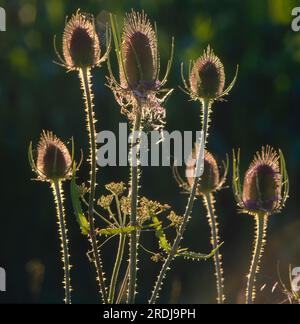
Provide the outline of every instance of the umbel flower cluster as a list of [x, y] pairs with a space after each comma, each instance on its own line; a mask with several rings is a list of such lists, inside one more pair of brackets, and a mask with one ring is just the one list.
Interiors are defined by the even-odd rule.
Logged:
[[[137, 293], [143, 289], [143, 281], [138, 278], [138, 270], [148, 266], [139, 261], [139, 254], [144, 253], [149, 254], [149, 260], [158, 263], [160, 268], [148, 301], [152, 304], [156, 302], [167, 274], [176, 258], [182, 258], [188, 261], [197, 261], [213, 259], [216, 279], [217, 302], [221, 304], [226, 302], [226, 288], [222, 263], [222, 243], [215, 203], [218, 192], [225, 187], [229, 166], [229, 156], [220, 164], [215, 155], [207, 150], [212, 111], [215, 103], [224, 100], [236, 83], [238, 71], [229, 85], [225, 86], [225, 67], [209, 45], [197, 59], [190, 61], [187, 81], [185, 78], [183, 64], [181, 70], [184, 91], [190, 100], [199, 102], [201, 137], [190, 154], [189, 162], [183, 177], [181, 170], [174, 167], [174, 178], [187, 196], [186, 209], [179, 215], [168, 205], [141, 195], [140, 181], [142, 176], [139, 161], [141, 131], [164, 130], [166, 113], [165, 104], [174, 89], [166, 87], [173, 60], [174, 40], [170, 41], [170, 55], [165, 73], [161, 76], [159, 47], [156, 25], [151, 22], [144, 11], [126, 13], [121, 30], [116, 16], [110, 14], [106, 30], [106, 46], [102, 45], [92, 15], [78, 11], [67, 20], [62, 36], [62, 51], [55, 47], [60, 65], [67, 70], [78, 73], [82, 92], [87, 135], [89, 142], [89, 154], [86, 159], [90, 171], [89, 178], [78, 184], [77, 172], [83, 160], [77, 163], [74, 158], [75, 149], [72, 139], [71, 148], [50, 131], [43, 131], [36, 149], [30, 144], [28, 153], [30, 164], [38, 179], [50, 183], [56, 207], [61, 242], [64, 277], [65, 303], [71, 303], [71, 270], [67, 224], [64, 204], [63, 183], [69, 180], [71, 199], [75, 216], [82, 234], [88, 240], [90, 247], [87, 256], [95, 268], [95, 275], [99, 293], [99, 301], [105, 304], [121, 303], [136, 304]], [[283, 152], [266, 146], [256, 155], [245, 175], [242, 185], [239, 168], [240, 152], [233, 152], [233, 173], [232, 188], [239, 212], [247, 213], [255, 217], [256, 223], [255, 245], [245, 293], [247, 304], [255, 301], [255, 284], [262, 254], [266, 241], [266, 230], [269, 217], [283, 209], [289, 193], [289, 184]], [[118, 181], [107, 184], [97, 183], [96, 144], [97, 125], [94, 111], [92, 73], [95, 69], [103, 66], [107, 62], [107, 84], [120, 108], [120, 112], [125, 115], [131, 128], [137, 135], [130, 144], [130, 154], [131, 160], [128, 184]], [[199, 253], [181, 244], [192, 214], [195, 200], [201, 198], [206, 209], [210, 231], [211, 252]], [[109, 240], [118, 240], [118, 249], [109, 253], [115, 258], [114, 268], [106, 269], [106, 260], [102, 260], [102, 251]], [[156, 249], [150, 249], [146, 238], [152, 235], [157, 241]], [[107, 193], [100, 195], [95, 187], [104, 189]], [[117, 65], [118, 72], [113, 71], [113, 59]], [[67, 216], [72, 217], [71, 211]]]

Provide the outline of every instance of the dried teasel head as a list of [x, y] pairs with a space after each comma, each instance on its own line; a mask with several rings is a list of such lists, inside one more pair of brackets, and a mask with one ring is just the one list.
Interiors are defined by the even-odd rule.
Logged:
[[77, 70], [85, 68], [91, 68], [98, 65], [106, 59], [108, 54], [109, 48], [104, 56], [101, 58], [101, 48], [99, 38], [95, 28], [94, 19], [91, 14], [83, 13], [78, 10], [66, 23], [63, 34], [62, 57], [58, 52], [56, 48], [55, 42], [54, 42], [56, 54], [60, 60], [59, 64], [70, 70]]
[[220, 96], [224, 90], [225, 82], [225, 76], [224, 67], [222, 63], [218, 57], [214, 54], [212, 49], [208, 45], [207, 49], [201, 57], [197, 59], [193, 66], [189, 77], [191, 89], [198, 97], [212, 99]]
[[125, 16], [121, 47], [121, 54], [122, 60], [120, 68], [120, 78], [121, 86], [125, 88], [135, 88], [140, 87], [148, 89], [153, 89], [155, 88], [158, 75], [158, 67], [159, 63], [158, 60], [157, 37], [156, 33], [147, 16], [144, 12], [138, 13], [133, 11]]
[[[227, 177], [228, 167], [228, 156], [226, 162], [223, 162], [224, 171], [223, 175], [221, 175], [219, 166], [213, 154], [205, 150], [204, 159], [204, 171], [201, 177], [201, 180], [197, 189], [197, 195], [204, 195], [220, 190], [223, 186], [225, 182]], [[199, 147], [197, 144], [196, 147], [192, 152], [187, 162], [186, 173], [186, 181], [180, 176], [177, 169], [173, 169], [175, 178], [178, 183], [186, 192], [190, 192], [191, 189], [194, 183], [195, 178], [196, 158], [198, 153]]]
[[272, 214], [280, 211], [284, 205], [288, 197], [289, 187], [289, 183], [283, 155], [281, 151], [277, 152], [270, 146], [267, 146], [262, 148], [261, 152], [257, 152], [252, 163], [245, 174], [243, 186], [240, 183], [238, 171], [239, 158], [234, 157], [234, 180], [233, 184], [236, 198], [240, 207], [246, 212], [253, 215], [262, 214]]
[[139, 12], [132, 11], [127, 14], [124, 20], [124, 25], [121, 37], [118, 31], [118, 25], [116, 17], [111, 14], [111, 24], [116, 50], [119, 67], [119, 71], [120, 83], [117, 82], [108, 60], [108, 64], [110, 75], [110, 85], [116, 97], [120, 97], [125, 101], [130, 102], [131, 95], [138, 96], [140, 99], [145, 97], [151, 92], [155, 93], [160, 91], [169, 93], [164, 97], [166, 98], [173, 90], [160, 90], [166, 83], [173, 62], [174, 46], [174, 40], [172, 37], [171, 54], [167, 64], [167, 68], [164, 77], [160, 81], [160, 62], [158, 48], [158, 43], [156, 25], [152, 25], [144, 11]]
[[190, 95], [193, 100], [215, 100], [219, 99], [228, 94], [234, 85], [236, 81], [238, 70], [237, 68], [235, 77], [227, 89], [224, 90], [225, 86], [225, 74], [224, 67], [221, 61], [214, 53], [211, 47], [209, 45], [201, 57], [200, 57], [192, 64], [190, 64], [189, 79], [189, 87], [183, 75], [183, 64], [182, 67], [182, 76], [183, 82], [185, 86], [185, 91]]
[[38, 177], [38, 180], [54, 182], [52, 181], [62, 181], [70, 178], [72, 175], [73, 157], [72, 159], [73, 151], [72, 147], [72, 156], [70, 153], [66, 145], [55, 135], [49, 131], [43, 131], [41, 135], [40, 140], [37, 147], [36, 154], [36, 159], [33, 158], [32, 145], [30, 143], [29, 152], [29, 160], [32, 167], [33, 171], [35, 171]]

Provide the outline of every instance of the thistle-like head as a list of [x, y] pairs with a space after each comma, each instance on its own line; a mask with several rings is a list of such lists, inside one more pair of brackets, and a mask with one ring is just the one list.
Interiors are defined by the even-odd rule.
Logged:
[[263, 214], [272, 214], [280, 211], [284, 205], [288, 197], [289, 187], [288, 175], [286, 170], [284, 157], [281, 151], [277, 152], [270, 146], [267, 146], [262, 148], [261, 152], [257, 152], [244, 177], [243, 185], [241, 185], [239, 175], [239, 153], [237, 159], [234, 155], [233, 189], [239, 206], [244, 211], [252, 215]]
[[[130, 13], [126, 14], [122, 34], [119, 38], [117, 24], [115, 16], [111, 16], [111, 23], [114, 36], [117, 56], [119, 66], [120, 86], [121, 88], [142, 93], [149, 91], [157, 91], [166, 83], [168, 74], [169, 74], [173, 57], [173, 41], [171, 56], [168, 62], [165, 77], [161, 81], [159, 80], [160, 64], [158, 48], [158, 43], [156, 26], [152, 25], [144, 11], [140, 12], [136, 12], [132, 10]], [[114, 78], [111, 71], [111, 78], [117, 83]]]
[[78, 11], [70, 17], [66, 22], [63, 34], [62, 51], [62, 57], [58, 52], [55, 45], [56, 53], [61, 62], [59, 64], [70, 70], [76, 70], [96, 67], [107, 58], [107, 53], [101, 57], [101, 48], [99, 38], [95, 27], [93, 15]]
[[132, 11], [131, 13], [126, 15], [124, 25], [122, 37], [121, 52], [123, 63], [120, 69], [120, 79], [121, 85], [125, 88], [135, 88], [139, 86], [147, 88], [155, 88], [155, 84], [158, 76], [157, 38], [156, 33], [147, 16], [144, 12], [140, 13]]
[[200, 57], [194, 62], [190, 64], [189, 79], [189, 86], [187, 83], [183, 75], [183, 64], [182, 67], [182, 77], [185, 88], [184, 91], [188, 93], [193, 100], [217, 100], [228, 94], [234, 85], [237, 77], [238, 68], [236, 74], [233, 80], [227, 89], [224, 90], [225, 86], [225, 74], [224, 67], [221, 61], [214, 53], [209, 45], [201, 57]]
[[[220, 190], [223, 186], [226, 180], [228, 168], [228, 161], [223, 162], [224, 172], [225, 173], [221, 174], [219, 166], [216, 159], [213, 154], [205, 150], [204, 159], [204, 170], [202, 175], [197, 190], [197, 195], [206, 195], [214, 192]], [[187, 162], [186, 172], [185, 173], [186, 177], [186, 181], [182, 179], [177, 170], [178, 169], [174, 169], [174, 175], [176, 180], [181, 187], [183, 187], [186, 192], [190, 192], [193, 186], [195, 178], [196, 159], [198, 152], [198, 146], [195, 147], [191, 153]]]
[[73, 147], [72, 150], [72, 156], [70, 153], [66, 145], [55, 135], [49, 131], [43, 131], [41, 135], [40, 140], [37, 146], [36, 153], [36, 158], [33, 159], [32, 144], [30, 144], [29, 151], [29, 160], [32, 167], [33, 171], [37, 174], [38, 180], [54, 182], [52, 181], [62, 181], [68, 179], [72, 176], [73, 154]]

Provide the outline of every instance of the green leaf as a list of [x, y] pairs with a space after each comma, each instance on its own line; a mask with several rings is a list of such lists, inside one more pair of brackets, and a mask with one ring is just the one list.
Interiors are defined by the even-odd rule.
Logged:
[[185, 257], [183, 258], [190, 259], [196, 261], [206, 260], [214, 256], [215, 254], [223, 244], [222, 242], [216, 249], [212, 250], [209, 254], [205, 254], [191, 251], [189, 251], [186, 249], [180, 249], [176, 255], [177, 257], [180, 256]]
[[71, 182], [71, 198], [75, 215], [80, 228], [83, 235], [88, 235], [90, 230], [90, 227], [89, 223], [82, 210], [80, 199], [75, 178], [76, 174], [76, 167], [74, 166], [72, 179]]
[[171, 246], [167, 239], [163, 229], [162, 223], [159, 220], [157, 216], [152, 214], [151, 217], [153, 223], [153, 227], [155, 227], [156, 228], [155, 233], [156, 236], [159, 240], [159, 244], [160, 248], [167, 252], [168, 252], [171, 250]]
[[98, 231], [99, 234], [102, 235], [111, 236], [109, 235], [123, 234], [127, 234], [133, 232], [133, 231], [138, 229], [137, 227], [131, 226], [126, 226], [128, 227], [111, 228], [105, 228]]

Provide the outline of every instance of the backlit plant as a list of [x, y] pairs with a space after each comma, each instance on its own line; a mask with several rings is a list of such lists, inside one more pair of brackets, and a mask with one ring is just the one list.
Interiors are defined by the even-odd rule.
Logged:
[[[70, 154], [66, 145], [51, 132], [43, 132], [36, 150], [29, 146], [29, 160], [38, 180], [49, 182], [52, 188], [57, 209], [63, 256], [65, 303], [71, 303], [70, 264], [62, 182], [70, 179], [70, 195], [75, 216], [82, 234], [89, 240], [91, 248], [86, 254], [95, 267], [101, 301], [105, 304], [124, 303], [132, 304], [136, 302], [136, 294], [143, 289], [143, 281], [137, 280], [138, 255], [144, 253], [150, 256], [149, 261], [156, 262], [160, 267], [157, 278], [149, 295], [148, 303], [153, 304], [157, 301], [167, 273], [176, 257], [192, 261], [214, 259], [218, 303], [225, 303], [221, 248], [223, 242], [220, 238], [215, 206], [215, 193], [224, 187], [228, 169], [228, 157], [222, 171], [214, 155], [206, 150], [212, 110], [215, 102], [224, 100], [236, 83], [238, 68], [230, 85], [225, 87], [225, 70], [222, 62], [209, 45], [198, 59], [190, 61], [187, 81], [181, 64], [181, 74], [185, 92], [190, 100], [200, 102], [201, 135], [189, 157], [185, 178], [174, 168], [175, 178], [188, 197], [185, 212], [181, 216], [168, 205], [141, 195], [141, 149], [142, 133], [154, 130], [162, 132], [166, 124], [166, 102], [174, 89], [166, 86], [173, 61], [174, 43], [172, 38], [165, 74], [161, 76], [159, 43], [156, 24], [151, 22], [145, 12], [132, 11], [125, 15], [123, 26], [120, 30], [117, 17], [110, 13], [106, 31], [106, 43], [104, 49], [95, 25], [93, 15], [78, 10], [66, 22], [62, 36], [62, 50], [55, 49], [60, 65], [68, 71], [74, 71], [78, 73], [82, 88], [89, 145], [89, 155], [87, 159], [90, 176], [79, 185], [77, 172], [80, 166], [74, 162], [74, 146]], [[246, 174], [242, 186], [239, 174], [239, 152], [233, 156], [233, 190], [239, 208], [244, 212], [254, 216], [257, 224], [256, 242], [246, 292], [247, 304], [255, 301], [255, 280], [264, 246], [268, 218], [282, 209], [288, 197], [289, 185], [283, 152], [267, 147], [256, 155]], [[128, 186], [123, 182], [112, 182], [105, 185], [100, 181], [100, 187], [106, 191], [101, 195], [96, 191], [97, 181], [97, 165], [96, 122], [93, 98], [92, 71], [106, 63], [108, 68], [107, 85], [112, 92], [121, 113], [126, 116], [131, 130], [129, 159], [130, 169]], [[211, 252], [206, 254], [193, 251], [189, 248], [181, 245], [193, 210], [195, 199], [202, 199], [207, 211], [207, 216], [211, 231]], [[110, 254], [114, 259], [114, 265], [106, 280], [101, 252], [108, 242], [118, 239], [117, 251], [110, 249]], [[146, 239], [152, 236], [157, 242], [154, 248]], [[116, 56], [110, 53], [112, 37]], [[118, 72], [114, 71], [115, 62]]]
[[261, 259], [266, 242], [266, 234], [269, 217], [273, 214], [280, 212], [284, 206], [289, 194], [289, 181], [286, 169], [285, 159], [281, 151], [277, 152], [270, 146], [262, 147], [261, 152], [257, 152], [250, 166], [245, 175], [243, 184], [242, 186], [239, 173], [240, 153], [233, 155], [233, 187], [236, 200], [241, 213], [246, 213], [254, 217], [256, 223], [255, 242], [252, 261], [249, 272], [246, 293], [246, 303], [250, 304], [254, 302], [256, 295], [255, 285], [256, 279], [256, 274], [258, 273]]
[[[214, 193], [222, 189], [226, 180], [228, 168], [228, 157], [226, 163], [223, 161], [224, 172], [221, 177], [219, 167], [215, 158], [209, 151], [205, 151], [204, 158], [204, 170], [201, 181], [198, 185], [197, 189], [196, 196], [202, 197], [205, 206], [207, 210], [207, 216], [211, 231], [211, 240], [212, 248], [216, 251], [214, 257], [216, 282], [217, 288], [217, 297], [218, 303], [223, 304], [225, 300], [223, 271], [222, 266], [222, 257], [221, 253], [218, 249], [221, 243], [220, 241], [217, 216], [215, 210], [215, 200]], [[195, 164], [197, 154], [200, 146], [196, 146], [190, 155], [186, 170], [186, 181], [183, 180], [176, 167], [174, 167], [174, 176], [179, 185], [186, 193], [190, 193], [194, 182]]]
[[38, 144], [37, 148], [33, 153], [32, 144], [30, 144], [28, 153], [29, 161], [33, 171], [37, 174], [37, 180], [49, 182], [51, 186], [56, 207], [59, 227], [59, 234], [61, 242], [63, 267], [64, 269], [64, 280], [63, 282], [65, 290], [65, 298], [64, 300], [66, 304], [71, 304], [71, 282], [70, 271], [71, 267], [69, 257], [70, 259], [68, 244], [68, 232], [66, 224], [66, 220], [64, 206], [64, 196], [62, 182], [71, 178], [73, 165], [73, 156], [74, 150], [73, 146], [71, 155], [66, 145], [50, 131], [43, 131]]

